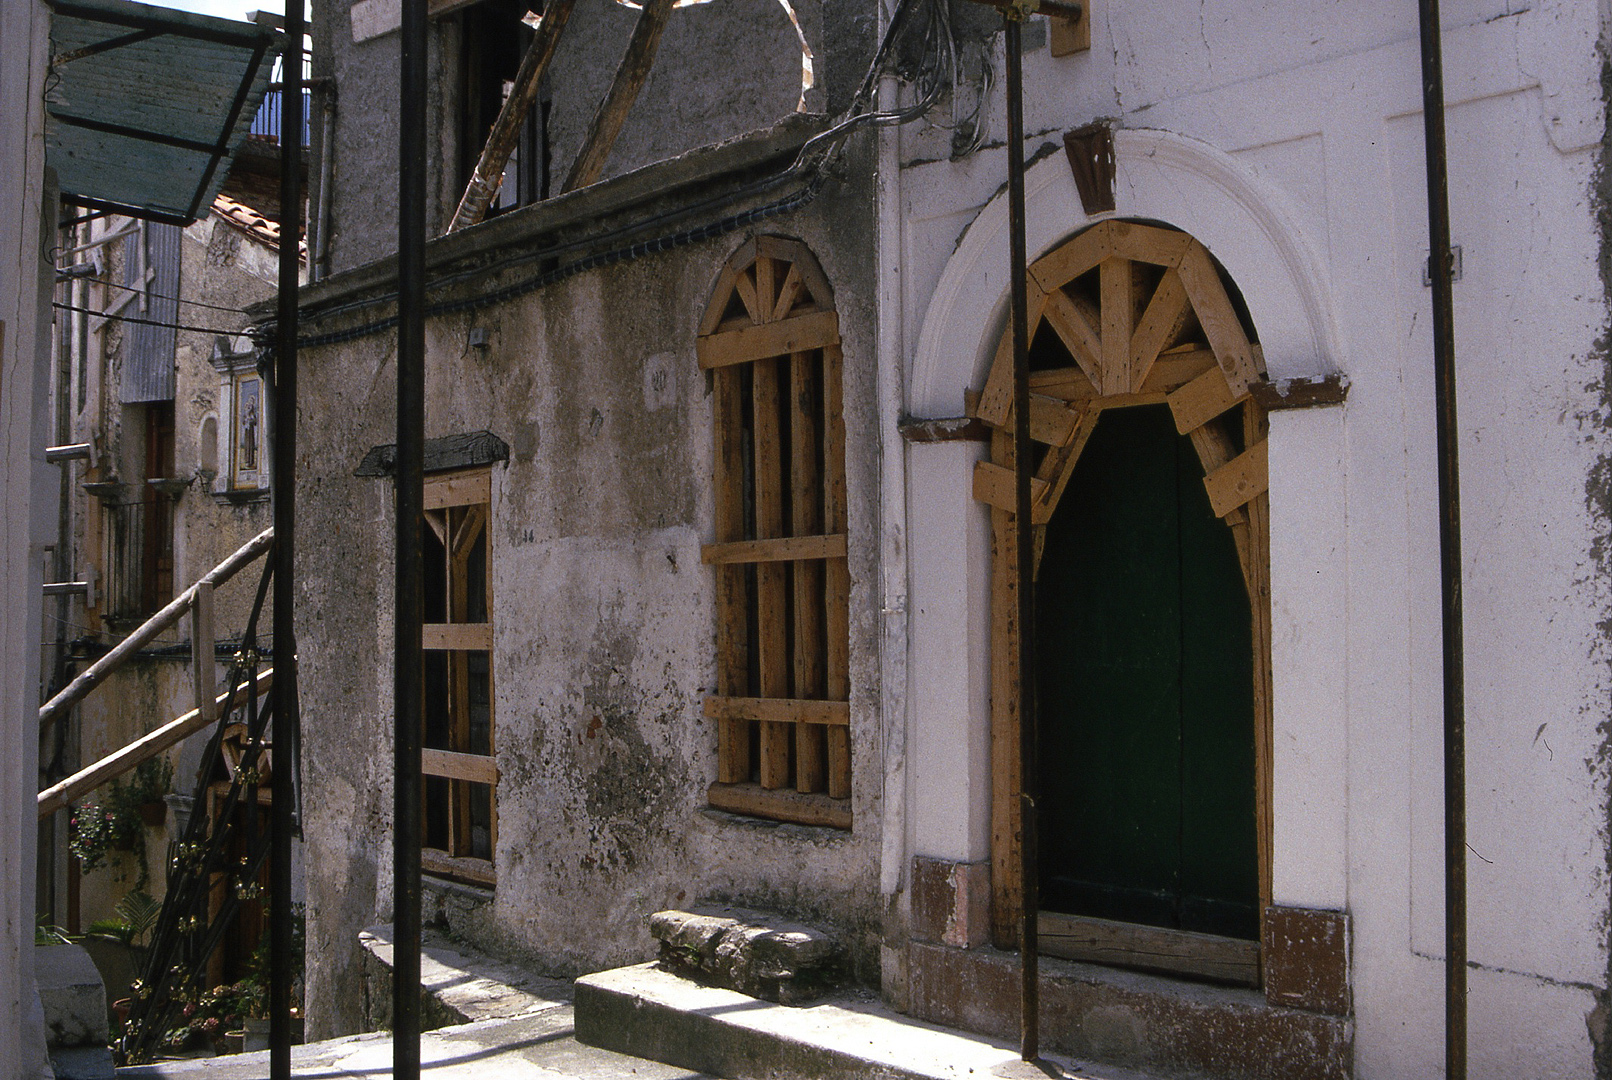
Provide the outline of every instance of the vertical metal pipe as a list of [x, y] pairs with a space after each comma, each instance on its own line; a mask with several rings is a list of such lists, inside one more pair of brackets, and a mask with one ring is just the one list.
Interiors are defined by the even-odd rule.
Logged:
[[[273, 519], [275, 528], [272, 644], [276, 674], [272, 690], [274, 735], [271, 754], [273, 788], [270, 866], [270, 1074], [273, 1080], [290, 1080], [290, 1017], [293, 958], [291, 835], [294, 827], [295, 761], [300, 745], [294, 624], [295, 457], [297, 436], [297, 356], [301, 172], [303, 0], [286, 0], [282, 72], [282, 120], [280, 134], [280, 241], [278, 255], [277, 334], [273, 391]], [[193, 642], [194, 649], [205, 649], [204, 663], [211, 663], [212, 642]]]
[[1464, 665], [1457, 407], [1453, 323], [1452, 269], [1439, 12], [1437, 0], [1420, 0], [1420, 20], [1432, 299], [1442, 590], [1444, 733], [1446, 975], [1446, 1080], [1464, 1080], [1467, 1074], [1467, 902], [1465, 771]]
[[1007, 86], [1010, 235], [1010, 279], [1012, 336], [1014, 353], [1015, 574], [1018, 632], [1018, 651], [1014, 675], [1018, 690], [1020, 734], [1020, 894], [1022, 899], [1019, 941], [1021, 961], [1020, 1029], [1021, 1057], [1030, 1062], [1039, 1056], [1038, 906], [1037, 751], [1034, 649], [1033, 534], [1031, 510], [1031, 443], [1029, 433], [1027, 258], [1025, 230], [1024, 151], [1021, 14], [1011, 7], [1004, 9]]
[[426, 0], [402, 0], [399, 192], [399, 322], [398, 341], [394, 701], [395, 705], [394, 830], [394, 1076], [399, 1080], [417, 1080], [420, 1070], [420, 946], [421, 912], [420, 860], [422, 795], [421, 750], [423, 715], [422, 650], [424, 371], [424, 263], [426, 188], [427, 28]]

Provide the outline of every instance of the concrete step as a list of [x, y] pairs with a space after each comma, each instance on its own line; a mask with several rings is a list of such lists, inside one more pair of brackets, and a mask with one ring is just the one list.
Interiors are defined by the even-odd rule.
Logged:
[[999, 1077], [1029, 1080], [1064, 1077], [1086, 1080], [1157, 1080], [1141, 1074], [1063, 1058], [1027, 1065], [1008, 1044], [921, 1023], [891, 1011], [870, 994], [840, 994], [805, 1008], [779, 1005], [725, 989], [700, 984], [650, 963], [591, 974], [576, 981], [575, 1014], [577, 1040], [590, 1045], [724, 1077], [778, 1080], [966, 1080]]
[[[453, 1026], [421, 1034], [421, 1072], [424, 1080], [679, 1080], [708, 1080], [686, 1069], [633, 1058], [605, 1049], [584, 1045], [572, 1037], [571, 1007], [563, 1004], [537, 1013]], [[384, 1080], [392, 1075], [392, 1037], [383, 1031], [292, 1047], [292, 1076], [312, 1080]], [[206, 1058], [169, 1061], [117, 1070], [117, 1080], [262, 1080], [270, 1074], [269, 1051]]]

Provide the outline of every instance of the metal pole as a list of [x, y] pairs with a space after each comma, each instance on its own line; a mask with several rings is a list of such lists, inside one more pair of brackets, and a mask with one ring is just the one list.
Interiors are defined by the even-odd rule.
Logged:
[[1033, 541], [1030, 492], [1031, 446], [1029, 431], [1027, 258], [1025, 228], [1024, 155], [1021, 13], [1010, 7], [1004, 9], [1007, 74], [1011, 315], [1014, 358], [1015, 572], [1018, 636], [1015, 678], [1018, 688], [1020, 728], [1020, 892], [1022, 900], [1019, 941], [1021, 960], [1020, 1028], [1021, 1058], [1031, 1062], [1039, 1057], [1038, 909], [1037, 764], [1034, 646]]
[[397, 416], [394, 706], [395, 710], [394, 827], [394, 893], [393, 1074], [396, 1080], [417, 1080], [420, 1072], [420, 948], [421, 914], [420, 853], [421, 842], [423, 686], [422, 682], [424, 361], [424, 265], [426, 193], [427, 21], [426, 0], [402, 0], [399, 192], [399, 302]]
[[[294, 828], [295, 762], [300, 744], [294, 624], [294, 588], [295, 464], [297, 405], [297, 355], [301, 173], [303, 0], [286, 0], [280, 141], [280, 228], [276, 351], [274, 376], [273, 487], [274, 549], [272, 644], [276, 674], [272, 689], [274, 735], [271, 754], [273, 788], [270, 869], [270, 1074], [273, 1080], [289, 1080], [291, 1034], [290, 1011], [293, 967], [291, 835]], [[204, 663], [211, 663], [213, 643], [193, 641], [193, 649], [206, 649]]]
[[1452, 269], [1438, 0], [1420, 0], [1420, 18], [1433, 322], [1443, 620], [1446, 974], [1446, 1080], [1465, 1080], [1467, 1073], [1467, 917], [1464, 676], [1457, 405], [1453, 323]]

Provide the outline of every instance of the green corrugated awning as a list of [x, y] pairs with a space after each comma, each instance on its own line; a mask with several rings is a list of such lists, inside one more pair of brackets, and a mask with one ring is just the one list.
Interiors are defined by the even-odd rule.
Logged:
[[47, 162], [56, 172], [62, 196], [78, 204], [176, 224], [193, 222], [211, 203], [267, 89], [279, 36], [273, 28], [194, 14], [122, 0], [47, 0], [51, 8], [51, 67], [45, 83]]

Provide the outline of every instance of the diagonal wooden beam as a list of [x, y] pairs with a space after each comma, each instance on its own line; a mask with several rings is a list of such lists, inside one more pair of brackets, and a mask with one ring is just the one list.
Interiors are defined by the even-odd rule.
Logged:
[[511, 91], [496, 119], [448, 230], [454, 232], [481, 221], [492, 199], [498, 192], [508, 160], [518, 140], [521, 125], [537, 95], [543, 77], [552, 59], [561, 34], [574, 7], [575, 0], [547, 0], [536, 33], [523, 58]]
[[652, 67], [662, 34], [675, 0], [646, 0], [625, 54], [614, 81], [595, 116], [585, 143], [574, 162], [563, 188], [566, 192], [595, 183], [602, 173], [607, 158], [631, 108]]

